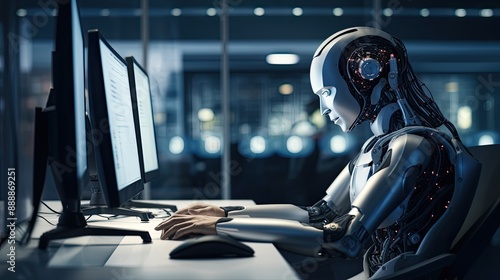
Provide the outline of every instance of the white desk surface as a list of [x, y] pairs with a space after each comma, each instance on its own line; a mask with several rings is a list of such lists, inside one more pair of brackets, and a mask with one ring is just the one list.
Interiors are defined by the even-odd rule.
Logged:
[[[46, 251], [37, 249], [40, 234], [55, 227], [39, 218], [31, 239], [27, 246], [16, 245], [16, 273], [8, 272], [6, 263], [8, 250], [7, 244], [3, 245], [0, 251], [0, 279], [107, 279], [111, 280], [158, 279], [299, 279], [298, 275], [284, 259], [273, 245], [269, 243], [244, 242], [255, 250], [254, 257], [187, 260], [175, 260], [169, 258], [169, 252], [184, 241], [160, 240], [160, 232], [153, 229], [162, 219], [152, 219], [148, 222], [141, 222], [139, 218], [133, 217], [117, 218], [109, 220], [99, 217], [92, 217], [89, 221], [89, 225], [132, 229], [149, 231], [152, 238], [152, 243], [144, 244], [139, 236], [89, 236], [51, 241]], [[217, 205], [254, 205], [252, 200], [212, 200], [206, 202]], [[41, 204], [40, 214], [53, 223], [57, 223], [57, 215], [48, 213], [48, 209]], [[178, 200], [172, 201], [164, 200], [159, 202], [174, 204], [181, 208], [193, 202]], [[50, 206], [57, 210], [61, 208], [60, 202], [50, 202]]]

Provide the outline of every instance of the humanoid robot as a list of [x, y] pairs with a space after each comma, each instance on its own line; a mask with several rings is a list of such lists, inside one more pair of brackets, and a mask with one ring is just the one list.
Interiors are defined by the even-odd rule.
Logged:
[[[480, 166], [470, 155], [462, 144], [455, 128], [441, 113], [428, 90], [415, 75], [408, 60], [405, 47], [400, 40], [380, 30], [368, 27], [356, 27], [340, 31], [327, 38], [317, 49], [311, 64], [310, 77], [313, 92], [320, 98], [320, 111], [346, 133], [367, 120], [374, 135], [364, 143], [358, 155], [343, 170], [328, 188], [325, 197], [311, 207], [300, 207], [293, 205], [269, 205], [218, 207], [210, 205], [197, 204], [181, 210], [169, 219], [160, 223], [156, 229], [162, 231], [161, 239], [176, 239], [188, 234], [226, 234], [241, 240], [271, 242], [280, 248], [302, 254], [320, 257], [333, 257], [356, 258], [363, 252], [367, 241], [371, 239], [371, 246], [365, 251], [364, 264], [366, 276], [387, 274], [405, 266], [448, 250], [465, 217], [477, 182]], [[426, 239], [428, 234], [441, 239], [437, 244]]]

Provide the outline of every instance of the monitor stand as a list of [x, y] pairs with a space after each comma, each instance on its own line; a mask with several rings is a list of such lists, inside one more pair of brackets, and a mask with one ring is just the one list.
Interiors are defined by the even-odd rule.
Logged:
[[119, 236], [136, 235], [141, 237], [144, 243], [151, 243], [152, 241], [150, 234], [146, 231], [99, 227], [95, 227], [87, 225], [85, 218], [82, 212], [74, 213], [76, 212], [62, 211], [58, 224], [56, 228], [43, 234], [40, 238], [38, 247], [41, 249], [46, 249], [50, 240], [63, 239], [84, 236]]
[[126, 202], [122, 207], [114, 208], [109, 208], [106, 203], [98, 181], [98, 175], [90, 175], [91, 189], [91, 198], [89, 204], [82, 204], [82, 211], [84, 215], [95, 215], [106, 214], [130, 216], [137, 216], [143, 221], [148, 221], [156, 216], [152, 212], [135, 209], [131, 209], [132, 207], [143, 208], [163, 209], [170, 215], [177, 211], [177, 207], [175, 205], [133, 200]]
[[150, 218], [155, 218], [152, 212], [126, 208], [130, 206], [112, 208], [108, 207], [104, 199], [104, 197], [100, 187], [97, 175], [91, 175], [90, 180], [92, 185], [91, 190], [91, 198], [89, 204], [82, 204], [82, 211], [84, 215], [92, 215], [109, 214], [114, 215], [135, 216], [139, 217], [143, 221], [149, 221]]
[[177, 207], [175, 205], [152, 202], [143, 201], [139, 200], [131, 200], [128, 202], [126, 202], [124, 206], [127, 207], [147, 208], [152, 208], [163, 209], [167, 210], [167, 208], [169, 212], [173, 213], [177, 211]]
[[[42, 234], [40, 238], [38, 247], [41, 249], [46, 249], [50, 241], [58, 239], [63, 239], [84, 236], [120, 236], [133, 235], [140, 236], [145, 244], [153, 241], [148, 231], [121, 229], [117, 228], [95, 227], [87, 225], [85, 218], [81, 210], [80, 192], [65, 192], [65, 187], [77, 188], [80, 186], [67, 186], [57, 185], [57, 189], [62, 203], [63, 209], [56, 228]], [[51, 89], [46, 109], [35, 108], [35, 158], [37, 161], [34, 165], [33, 192], [37, 201], [33, 201], [34, 205], [40, 203], [43, 192], [47, 163], [52, 164], [49, 159], [51, 156], [51, 150], [49, 147], [49, 132], [50, 122], [56, 123], [54, 114], [56, 108], [52, 102], [54, 98], [54, 91]], [[32, 231], [38, 213], [34, 212], [29, 226]], [[29, 236], [23, 241], [28, 242]], [[38, 210], [37, 207], [33, 210]]]

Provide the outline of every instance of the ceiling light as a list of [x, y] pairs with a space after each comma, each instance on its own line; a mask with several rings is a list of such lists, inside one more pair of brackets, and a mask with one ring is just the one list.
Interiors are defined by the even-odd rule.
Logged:
[[217, 10], [214, 8], [209, 8], [208, 10], [207, 8], [206, 14], [209, 16], [215, 16], [217, 14]]
[[266, 141], [264, 137], [260, 136], [255, 136], [251, 138], [249, 146], [252, 153], [259, 154], [265, 152], [266, 148]]
[[471, 127], [472, 123], [472, 110], [470, 106], [463, 106], [459, 108], [457, 114], [457, 123], [459, 128], [464, 129], [468, 129]]
[[27, 14], [27, 10], [25, 9], [18, 9], [16, 13], [17, 16], [21, 17], [25, 17]]
[[295, 7], [297, 8], [293, 8], [292, 13], [295, 16], [301, 16], [303, 13], [303, 9], [299, 7]]
[[465, 17], [466, 15], [466, 10], [464, 9], [456, 9], [455, 11], [455, 15], [458, 17]]
[[292, 93], [293, 93], [294, 88], [293, 87], [291, 84], [283, 84], [281, 85], [280, 85], [278, 90], [280, 94], [284, 95], [288, 95]]
[[425, 9], [421, 9], [420, 12], [419, 12], [422, 17], [427, 17], [431, 14], [430, 13], [429, 9], [423, 8]]
[[265, 12], [264, 8], [260, 7], [258, 7], [254, 9], [254, 14], [257, 16], [262, 16], [266, 13]]
[[175, 136], [171, 138], [169, 142], [169, 151], [173, 154], [179, 154], [183, 152], [185, 148], [185, 143], [183, 139], [179, 136]]
[[383, 11], [384, 16], [389, 17], [393, 15], [393, 10], [390, 8], [385, 8]]
[[338, 8], [334, 8], [332, 12], [334, 14], [332, 15], [338, 16], [342, 16], [343, 14], [343, 9], [341, 8], [336, 7]]
[[175, 8], [171, 10], [171, 15], [174, 16], [180, 16], [182, 14], [182, 10], [178, 8]]
[[482, 17], [492, 17], [493, 15], [493, 10], [491, 9], [482, 9], [480, 13]]
[[221, 150], [221, 139], [215, 136], [209, 136], [205, 138], [204, 143], [204, 148], [207, 153], [211, 154], [215, 154], [220, 152]]
[[206, 122], [214, 120], [214, 113], [212, 109], [208, 108], [203, 108], [199, 110], [197, 114], [198, 119], [203, 122]]
[[330, 148], [332, 152], [337, 153], [343, 153], [346, 151], [347, 147], [347, 140], [344, 136], [338, 135], [334, 135], [330, 140]]
[[289, 152], [294, 154], [298, 153], [302, 151], [304, 147], [304, 145], [301, 138], [298, 136], [290, 136], [286, 141], [286, 147]]
[[279, 65], [288, 65], [297, 64], [299, 61], [299, 56], [295, 54], [270, 54], [266, 56], [266, 61], [268, 64]]
[[478, 141], [478, 145], [482, 146], [485, 145], [491, 145], [495, 143], [495, 142], [492, 136], [487, 134], [483, 134], [479, 139]]

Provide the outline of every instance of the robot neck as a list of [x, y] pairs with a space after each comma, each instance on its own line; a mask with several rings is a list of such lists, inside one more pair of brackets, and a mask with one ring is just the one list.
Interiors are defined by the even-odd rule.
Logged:
[[395, 103], [390, 103], [383, 107], [375, 119], [370, 125], [370, 127], [375, 136], [379, 136], [387, 133], [395, 129], [393, 128], [399, 126], [392, 122], [397, 122], [397, 118], [393, 118], [394, 114], [400, 110], [399, 104]]

